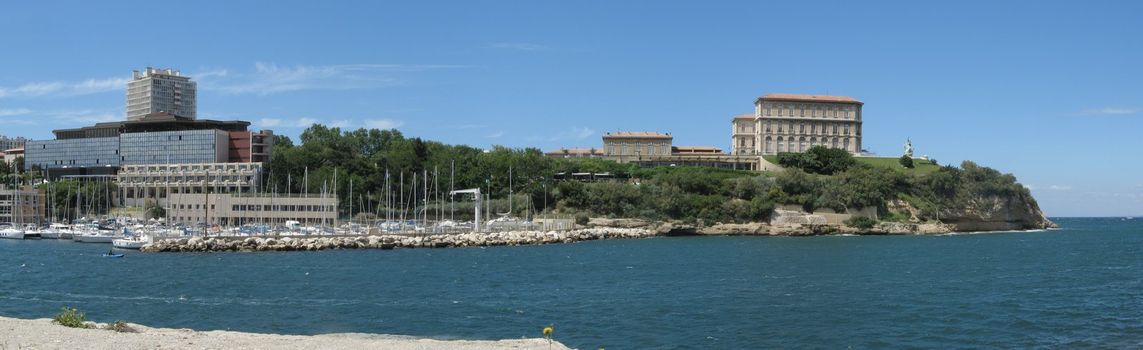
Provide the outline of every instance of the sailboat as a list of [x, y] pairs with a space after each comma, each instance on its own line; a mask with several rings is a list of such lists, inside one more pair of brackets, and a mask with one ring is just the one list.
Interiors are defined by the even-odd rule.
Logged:
[[25, 239], [25, 232], [22, 228], [18, 226], [16, 222], [19, 217], [19, 190], [16, 184], [15, 178], [13, 178], [13, 185], [9, 199], [12, 208], [11, 215], [12, 219], [5, 228], [0, 228], [0, 238], [9, 239]]

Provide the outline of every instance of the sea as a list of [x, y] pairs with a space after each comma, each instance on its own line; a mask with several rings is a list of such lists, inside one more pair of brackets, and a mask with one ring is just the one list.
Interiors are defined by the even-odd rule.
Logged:
[[372, 333], [443, 339], [541, 338], [543, 327], [553, 326], [555, 340], [580, 349], [946, 348], [1143, 348], [1143, 219], [1111, 218], [1056, 218], [1060, 230], [921, 236], [717, 237], [666, 237], [513, 247], [328, 251], [312, 252], [146, 253], [127, 251], [124, 258], [103, 258], [110, 245], [48, 240], [30, 241], [0, 240], [0, 317], [50, 318], [64, 307], [76, 307], [92, 321], [109, 322], [120, 320], [157, 327], [287, 334]]

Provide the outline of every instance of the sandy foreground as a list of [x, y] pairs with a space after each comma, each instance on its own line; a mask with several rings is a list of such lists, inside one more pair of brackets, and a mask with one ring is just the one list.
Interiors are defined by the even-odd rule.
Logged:
[[[128, 324], [136, 333], [123, 333], [101, 329], [84, 329], [70, 328], [54, 324], [50, 319], [38, 319], [30, 320], [0, 317], [0, 350], [31, 349], [307, 349], [474, 349], [549, 349], [549, 343], [543, 339], [521, 339], [490, 341], [476, 340], [433, 340], [399, 336], [352, 333], [328, 334], [309, 336], [246, 333], [227, 331], [196, 331], [188, 329], [174, 329], [152, 328], [135, 324]], [[553, 342], [550, 349], [569, 349], [558, 342]]]

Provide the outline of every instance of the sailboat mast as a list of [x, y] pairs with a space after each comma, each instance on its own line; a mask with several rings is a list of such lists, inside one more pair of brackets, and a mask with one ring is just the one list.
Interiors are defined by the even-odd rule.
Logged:
[[455, 160], [450, 160], [450, 181], [449, 185], [450, 185], [449, 191], [450, 195], [450, 221], [454, 221], [455, 209], [455, 205], [454, 196], [451, 195], [452, 192], [455, 191], [454, 181], [455, 169]]

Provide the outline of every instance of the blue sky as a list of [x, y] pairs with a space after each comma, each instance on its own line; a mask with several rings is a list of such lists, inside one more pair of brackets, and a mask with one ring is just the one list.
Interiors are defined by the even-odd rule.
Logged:
[[254, 126], [294, 137], [310, 122], [346, 127], [396, 127], [407, 135], [467, 145], [553, 148], [599, 145], [602, 132], [621, 130], [671, 131], [677, 144], [729, 146], [731, 116], [751, 111], [755, 97], [772, 92], [846, 95], [864, 100], [864, 146], [879, 155], [897, 156], [906, 137], [913, 139], [917, 153], [951, 164], [967, 159], [1017, 175], [1051, 216], [1143, 216], [1143, 140], [1143, 2], [982, 2], [716, 1], [672, 2], [632, 1], [276, 2], [4, 2], [0, 12], [0, 135], [51, 138], [50, 130], [124, 118], [124, 85], [133, 70], [149, 66], [177, 68], [199, 82], [199, 118], [252, 120]]

